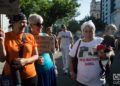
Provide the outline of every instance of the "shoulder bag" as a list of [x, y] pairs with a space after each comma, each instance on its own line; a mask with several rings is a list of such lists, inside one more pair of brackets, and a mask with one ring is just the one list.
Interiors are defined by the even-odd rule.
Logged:
[[75, 75], [77, 72], [77, 68], [78, 60], [77, 55], [78, 51], [81, 41], [82, 40], [80, 40], [77, 47], [76, 51], [75, 56], [72, 60], [73, 67]]

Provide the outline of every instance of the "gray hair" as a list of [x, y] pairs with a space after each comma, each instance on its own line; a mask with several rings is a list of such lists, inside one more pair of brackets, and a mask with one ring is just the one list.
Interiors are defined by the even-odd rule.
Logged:
[[28, 21], [30, 25], [38, 23], [42, 24], [43, 22], [43, 18], [39, 15], [35, 13], [34, 14], [30, 14], [28, 20]]
[[110, 24], [106, 26], [105, 29], [105, 34], [108, 35], [106, 34], [110, 35], [114, 35], [117, 31], [118, 30], [116, 26], [117, 25], [111, 24]]
[[96, 29], [94, 23], [93, 24], [92, 20], [91, 20], [84, 22], [81, 26], [81, 32], [82, 30], [82, 33], [86, 26], [87, 26], [91, 27], [94, 32], [95, 32]]
[[106, 26], [105, 30], [113, 29], [113, 30], [117, 31], [118, 30], [116, 26], [117, 25], [111, 24], [110, 24]]

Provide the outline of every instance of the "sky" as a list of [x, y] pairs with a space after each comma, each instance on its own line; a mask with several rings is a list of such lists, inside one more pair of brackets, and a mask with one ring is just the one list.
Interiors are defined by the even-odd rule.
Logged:
[[[82, 20], [82, 19], [86, 17], [84, 16], [90, 16], [90, 12], [89, 14], [90, 10], [90, 4], [92, 0], [78, 0], [78, 4], [79, 2], [81, 4], [79, 8], [78, 7], [78, 12], [80, 12], [80, 15], [74, 18], [77, 20]], [[95, 1], [99, 1], [101, 0], [97, 0]]]

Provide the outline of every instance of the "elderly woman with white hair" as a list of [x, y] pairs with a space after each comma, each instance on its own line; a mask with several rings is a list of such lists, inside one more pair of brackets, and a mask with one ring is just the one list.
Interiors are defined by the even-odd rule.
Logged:
[[[51, 59], [50, 54], [46, 52], [47, 53], [42, 53], [41, 55], [39, 51], [39, 55], [40, 59], [39, 57], [38, 60], [35, 64], [36, 65], [36, 69], [38, 76], [38, 86], [56, 86], [56, 77], [54, 65], [52, 60]], [[42, 33], [42, 27], [43, 19], [40, 15], [36, 14], [30, 14], [29, 18], [28, 19], [28, 20], [30, 27], [31, 32], [34, 36], [38, 45], [39, 41], [38, 41], [37, 37], [41, 36], [45, 36], [48, 34]], [[39, 50], [39, 48], [37, 49]]]
[[95, 28], [96, 30], [95, 26], [91, 20], [90, 21], [84, 22], [81, 27], [81, 31], [82, 31], [83, 38], [78, 40], [73, 46], [73, 47], [69, 53], [71, 59], [70, 68], [70, 73], [72, 80], [75, 77], [74, 68], [72, 61], [75, 57], [76, 51], [77, 53], [77, 57], [78, 61], [77, 68], [77, 74], [76, 79], [79, 85], [82, 86], [102, 86], [102, 82], [100, 81], [102, 69], [100, 66], [99, 61], [100, 60], [98, 56], [95, 54], [96, 48], [96, 46], [100, 44], [101, 43], [103, 39], [99, 37], [95, 37]]

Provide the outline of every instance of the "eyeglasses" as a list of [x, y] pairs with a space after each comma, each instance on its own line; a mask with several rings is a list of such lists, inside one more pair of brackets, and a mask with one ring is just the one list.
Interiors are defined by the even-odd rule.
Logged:
[[42, 27], [42, 24], [40, 23], [35, 23], [37, 24], [33, 24], [39, 27]]

